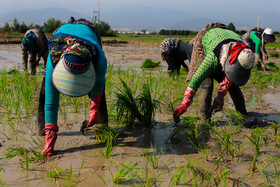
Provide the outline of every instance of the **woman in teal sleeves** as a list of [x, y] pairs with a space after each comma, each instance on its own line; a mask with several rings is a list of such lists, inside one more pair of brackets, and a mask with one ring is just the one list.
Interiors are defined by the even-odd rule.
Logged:
[[49, 42], [51, 49], [47, 61], [45, 81], [45, 126], [44, 130], [46, 143], [44, 148], [42, 154], [49, 157], [53, 154], [54, 147], [57, 137], [58, 128], [57, 121], [59, 102], [59, 94], [62, 93], [68, 96], [75, 97], [79, 97], [88, 94], [90, 101], [89, 120], [84, 129], [100, 122], [98, 112], [100, 108], [102, 97], [104, 97], [105, 80], [105, 76], [107, 68], [107, 62], [103, 49], [102, 51], [100, 40], [91, 24], [83, 19], [75, 20], [72, 18], [69, 22], [56, 30], [55, 33]]
[[255, 57], [256, 61], [260, 66], [263, 71], [265, 71], [265, 65], [264, 60], [266, 60], [268, 59], [268, 55], [265, 48], [265, 44], [268, 43], [273, 42], [275, 41], [275, 37], [272, 30], [273, 29], [267, 28], [263, 31], [259, 31], [251, 30], [247, 32], [243, 35], [243, 39], [246, 43], [252, 50], [255, 54]]

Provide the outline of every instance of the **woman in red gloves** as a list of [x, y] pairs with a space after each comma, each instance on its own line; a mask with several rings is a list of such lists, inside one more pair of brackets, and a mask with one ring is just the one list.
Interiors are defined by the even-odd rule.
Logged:
[[[250, 72], [254, 64], [254, 54], [244, 43], [241, 37], [234, 32], [227, 29], [225, 25], [221, 23], [212, 23], [207, 25], [204, 29], [199, 32], [193, 41], [193, 51], [187, 81], [190, 81], [186, 90], [182, 105], [175, 110], [173, 115], [175, 123], [179, 121], [179, 117], [184, 113], [191, 104], [194, 97], [199, 87], [200, 89], [200, 112], [203, 120], [209, 121], [211, 118], [211, 109], [217, 111], [223, 107], [224, 101], [224, 97], [227, 93], [229, 91], [235, 105], [236, 109], [244, 115], [247, 115], [244, 98], [239, 86], [244, 85], [248, 80], [250, 76]], [[222, 83], [218, 87], [218, 95], [215, 99], [212, 108], [211, 108], [213, 85], [213, 78]]]
[[104, 96], [105, 80], [105, 76], [107, 68], [107, 61], [99, 39], [92, 25], [87, 21], [83, 19], [75, 20], [72, 18], [68, 23], [57, 29], [54, 35], [49, 41], [51, 48], [47, 62], [45, 82], [45, 128], [44, 128], [46, 144], [43, 150], [42, 154], [49, 157], [53, 154], [54, 147], [57, 137], [57, 133], [59, 129], [57, 125], [57, 119], [59, 103], [59, 94], [62, 93], [68, 96], [75, 97], [79, 97], [88, 94], [90, 99], [89, 122], [84, 127], [84, 129], [100, 122], [98, 114], [100, 107], [100, 102]]

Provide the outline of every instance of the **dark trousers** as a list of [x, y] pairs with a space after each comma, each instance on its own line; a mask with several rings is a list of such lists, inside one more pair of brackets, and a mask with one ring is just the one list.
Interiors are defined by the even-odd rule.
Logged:
[[[207, 121], [211, 119], [211, 113], [208, 113], [208, 112], [211, 107], [212, 102], [213, 82], [213, 78], [208, 77], [208, 78], [205, 79], [200, 86], [199, 91], [199, 100], [200, 112], [202, 120], [207, 120]], [[245, 102], [243, 94], [239, 86], [233, 85], [231, 85], [228, 91], [232, 99], [236, 109], [238, 111], [242, 114], [245, 115], [247, 115], [247, 111], [245, 106]]]
[[[45, 126], [45, 112], [44, 108], [45, 104], [45, 75], [42, 82], [42, 84], [39, 97], [39, 103], [37, 121], [37, 135], [40, 136], [44, 136], [45, 134], [44, 130]], [[98, 112], [100, 123], [105, 124], [109, 123], [108, 122], [108, 113], [106, 101], [105, 92], [105, 88], [104, 88]]]

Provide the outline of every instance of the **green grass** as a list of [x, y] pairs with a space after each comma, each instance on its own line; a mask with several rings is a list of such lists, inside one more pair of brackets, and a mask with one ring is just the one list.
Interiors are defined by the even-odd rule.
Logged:
[[118, 34], [118, 36], [116, 37], [102, 37], [103, 40], [135, 40], [149, 42], [161, 42], [165, 39], [174, 37], [182, 40], [188, 42], [194, 37], [190, 36], [177, 36], [167, 35], [139, 35], [135, 36], [131, 34]]

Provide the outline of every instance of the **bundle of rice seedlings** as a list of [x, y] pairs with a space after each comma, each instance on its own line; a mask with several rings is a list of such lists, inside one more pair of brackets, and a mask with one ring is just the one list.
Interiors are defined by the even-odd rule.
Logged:
[[141, 68], [151, 68], [158, 67], [159, 66], [161, 62], [160, 61], [156, 62], [154, 62], [150, 59], [146, 59], [142, 64]]
[[150, 88], [148, 84], [144, 84], [142, 88], [142, 92], [137, 96], [133, 96], [132, 91], [128, 86], [122, 79], [121, 81], [123, 86], [122, 90], [121, 88], [117, 88], [118, 92], [115, 93], [117, 99], [115, 103], [116, 110], [117, 116], [117, 121], [121, 121], [125, 123], [126, 126], [130, 126], [134, 124], [140, 123], [140, 125], [147, 126], [151, 126], [155, 115], [155, 111], [160, 109], [160, 103], [159, 101], [152, 98]]

